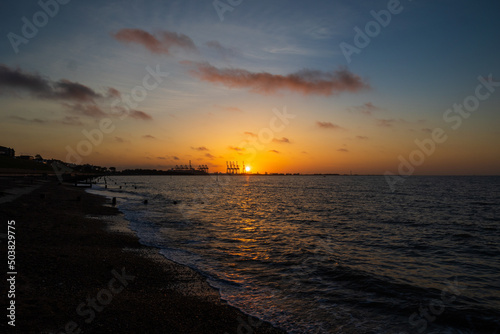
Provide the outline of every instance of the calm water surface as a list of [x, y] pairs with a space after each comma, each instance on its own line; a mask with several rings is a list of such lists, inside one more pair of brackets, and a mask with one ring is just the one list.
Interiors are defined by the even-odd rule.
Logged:
[[96, 193], [118, 198], [118, 204], [143, 244], [157, 246], [165, 257], [199, 270], [230, 304], [294, 333], [500, 333], [500, 177], [411, 177], [394, 192], [390, 191], [383, 177], [309, 176], [123, 176], [107, 178], [108, 189], [103, 189], [103, 183], [97, 187]]

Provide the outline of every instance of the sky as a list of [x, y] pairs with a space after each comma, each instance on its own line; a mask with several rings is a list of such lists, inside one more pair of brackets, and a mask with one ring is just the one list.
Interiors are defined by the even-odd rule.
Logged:
[[0, 145], [14, 148], [17, 154], [40, 155], [73, 163], [126, 168], [168, 169], [178, 165], [208, 165], [210, 172], [225, 172], [227, 160], [250, 166], [252, 172], [381, 174], [401, 176], [416, 175], [500, 175], [500, 22], [500, 4], [495, 1], [408, 0], [372, 1], [257, 1], [253, 0], [113, 1], [42, 0], [38, 1], [3, 1], [0, 5]]

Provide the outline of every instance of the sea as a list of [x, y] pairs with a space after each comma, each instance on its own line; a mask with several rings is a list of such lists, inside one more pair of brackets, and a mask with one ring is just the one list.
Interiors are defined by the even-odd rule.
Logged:
[[[500, 333], [500, 176], [411, 176], [391, 189], [383, 176], [289, 175], [219, 175], [164, 176], [111, 176], [100, 178], [90, 192], [117, 199], [117, 204], [142, 244], [157, 247], [162, 256], [200, 272], [229, 304], [291, 333]], [[250, 333], [261, 324], [255, 321], [236, 328], [234, 333]]]

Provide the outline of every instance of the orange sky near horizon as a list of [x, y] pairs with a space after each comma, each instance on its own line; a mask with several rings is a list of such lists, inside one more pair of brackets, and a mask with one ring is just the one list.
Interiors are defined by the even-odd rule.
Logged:
[[[254, 112], [258, 107], [234, 111], [211, 107], [212, 111], [202, 111], [194, 118], [165, 116], [161, 119], [141, 124], [130, 119], [110, 118], [115, 131], [103, 135], [100, 145], [91, 145], [91, 155], [80, 155], [81, 161], [75, 161], [73, 155], [68, 155], [67, 145], [76, 152], [80, 142], [89, 140], [82, 132], [66, 127], [54, 128], [44, 123], [13, 122], [4, 132], [7, 138], [15, 138], [16, 142], [7, 140], [2, 144], [14, 147], [18, 154], [40, 154], [44, 157], [104, 166], [115, 166], [120, 169], [133, 168], [169, 169], [177, 165], [187, 165], [190, 159], [194, 167], [206, 163], [212, 172], [226, 172], [226, 161], [234, 161], [251, 167], [251, 173], [299, 173], [384, 174], [387, 170], [397, 174], [401, 155], [407, 162], [411, 153], [422, 150], [415, 144], [415, 140], [430, 140], [431, 134], [423, 130], [432, 122], [406, 121], [384, 126], [375, 125], [372, 118], [361, 119], [349, 112], [340, 112], [334, 121], [339, 127], [321, 127], [309, 119], [306, 112], [292, 109], [286, 106], [287, 113], [294, 115], [286, 126], [276, 121], [274, 125], [281, 131], [273, 132], [270, 128], [270, 120], [276, 118], [273, 109]], [[445, 143], [437, 143], [434, 154], [425, 155], [424, 164], [415, 167], [415, 174], [494, 174], [499, 170], [500, 162], [499, 155], [491, 155], [487, 145], [495, 138], [486, 132], [481, 133], [478, 129], [487, 126], [471, 119], [459, 135], [449, 127], [446, 133], [449, 138]], [[99, 124], [97, 120], [84, 128], [90, 133], [99, 129]], [[47, 103], [40, 103], [37, 108], [57, 107]], [[26, 134], [20, 138], [16, 138], [21, 131]], [[470, 140], [470, 134], [474, 134], [474, 141]], [[481, 171], [476, 170], [479, 163]], [[484, 150], [476, 149], [483, 146]]]

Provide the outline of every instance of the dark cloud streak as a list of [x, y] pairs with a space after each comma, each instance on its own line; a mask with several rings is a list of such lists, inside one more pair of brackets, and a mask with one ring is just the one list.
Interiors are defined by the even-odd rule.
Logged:
[[138, 110], [131, 110], [128, 115], [130, 117], [135, 119], [146, 120], [151, 120], [153, 119], [152, 116], [142, 111]]
[[286, 75], [278, 75], [265, 72], [254, 73], [243, 69], [233, 68], [226, 68], [220, 69], [215, 67], [208, 63], [201, 63], [185, 61], [182, 63], [190, 67], [191, 74], [203, 81], [218, 83], [230, 88], [246, 88], [255, 93], [266, 94], [273, 94], [279, 91], [284, 90], [301, 93], [305, 95], [320, 95], [329, 96], [338, 94], [342, 92], [357, 92], [371, 87], [358, 76], [345, 69], [341, 69], [330, 72], [324, 72], [313, 70], [304, 70]]
[[48, 81], [37, 74], [24, 73], [20, 68], [12, 69], [2, 64], [0, 67], [0, 87], [15, 88], [20, 88], [36, 94], [46, 94], [52, 90], [51, 86], [50, 86]]
[[340, 130], [342, 130], [345, 129], [337, 125], [330, 122], [323, 122], [317, 121], [316, 124], [319, 127], [325, 129]]
[[273, 138], [272, 142], [279, 143], [288, 143], [289, 145], [290, 141], [288, 138], [284, 137], [280, 138], [282, 139], [274, 138]]
[[0, 88], [13, 89], [18, 89], [26, 91], [38, 98], [42, 98], [60, 100], [67, 100], [83, 102], [88, 102], [98, 98], [104, 97], [90, 88], [84, 85], [64, 79], [55, 82], [48, 80], [37, 74], [27, 73], [18, 68], [12, 69], [4, 65], [0, 65]]
[[367, 102], [360, 106], [357, 106], [353, 107], [354, 111], [356, 111], [368, 116], [372, 115], [373, 112], [380, 110], [380, 108], [372, 104], [374, 103], [370, 102]]
[[162, 54], [171, 55], [171, 47], [177, 47], [184, 50], [189, 51], [197, 52], [197, 48], [191, 38], [186, 35], [168, 31], [161, 31], [155, 36], [148, 32], [140, 29], [122, 29], [112, 35], [117, 40], [125, 44], [133, 43], [141, 45], [154, 54]]
[[[99, 104], [104, 100], [115, 99], [121, 96], [120, 92], [109, 86], [105, 95], [98, 93], [89, 87], [77, 82], [74, 82], [64, 79], [57, 81], [53, 81], [46, 79], [38, 74], [27, 73], [18, 68], [12, 69], [4, 65], [0, 64], [0, 95], [5, 93], [10, 90], [28, 92], [33, 98], [42, 99], [49, 99], [58, 101], [71, 112], [90, 117], [97, 118], [101, 118], [105, 116], [117, 116], [116, 113], [105, 112]], [[126, 114], [133, 119], [146, 120], [153, 120], [152, 116], [142, 111], [134, 110], [129, 111], [122, 107], [116, 107], [112, 110], [117, 112], [122, 115]], [[74, 120], [67, 121], [73, 124]]]

